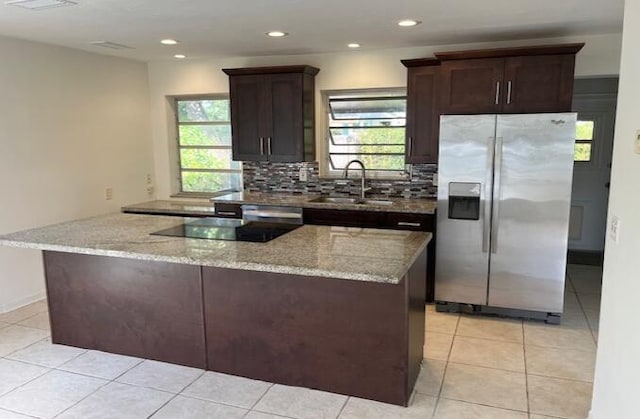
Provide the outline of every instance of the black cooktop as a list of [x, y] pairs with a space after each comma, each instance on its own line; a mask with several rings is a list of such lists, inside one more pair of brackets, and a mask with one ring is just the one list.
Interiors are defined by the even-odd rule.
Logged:
[[265, 243], [300, 227], [302, 225], [294, 224], [269, 222], [247, 221], [236, 219], [231, 219], [207, 217], [208, 218], [199, 218], [189, 222], [167, 229], [151, 233], [153, 235], [193, 238], [200, 239], [255, 242], [261, 243]]

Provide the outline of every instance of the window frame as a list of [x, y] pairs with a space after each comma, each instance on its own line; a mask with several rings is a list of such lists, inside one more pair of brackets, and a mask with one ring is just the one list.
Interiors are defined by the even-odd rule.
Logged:
[[602, 137], [602, 131], [601, 122], [602, 116], [597, 112], [578, 112], [577, 121], [588, 121], [593, 122], [593, 134], [591, 140], [582, 140], [576, 139], [577, 135], [574, 134], [574, 144], [591, 144], [590, 153], [590, 160], [575, 160], [575, 150], [574, 153], [574, 164], [582, 166], [594, 165], [597, 164], [598, 155], [597, 152], [598, 145], [597, 144], [597, 140]]
[[[230, 95], [227, 93], [216, 93], [212, 94], [182, 95], [169, 96], [169, 99], [173, 114], [174, 144], [176, 156], [177, 184], [177, 192], [170, 196], [175, 197], [207, 198], [224, 195], [242, 190], [242, 165], [240, 161], [240, 169], [204, 169], [182, 168], [181, 150], [185, 149], [216, 150], [228, 150], [233, 154], [232, 144], [225, 146], [218, 145], [206, 146], [185, 146], [181, 144], [180, 131], [180, 126], [195, 126], [199, 125], [214, 126], [228, 126], [231, 130], [231, 117], [229, 108], [229, 121], [191, 121], [181, 122], [179, 119], [179, 102], [192, 101], [219, 100], [230, 100]], [[240, 175], [240, 187], [237, 189], [231, 188], [213, 192], [201, 191], [185, 191], [183, 188], [183, 172], [206, 173], [236, 173]]]
[[[331, 108], [329, 102], [331, 97], [340, 96], [344, 96], [345, 99], [349, 97], [356, 99], [363, 99], [388, 98], [401, 97], [407, 100], [407, 89], [404, 87], [391, 87], [387, 88], [372, 88], [329, 90], [321, 90], [323, 119], [322, 132], [321, 138], [325, 141], [322, 148], [324, 154], [320, 160], [320, 172], [323, 178], [334, 179], [342, 179], [342, 172], [338, 169], [332, 169], [331, 155], [336, 153], [330, 152], [333, 141], [331, 130]], [[367, 169], [367, 178], [393, 181], [409, 179], [409, 172], [406, 161], [406, 142], [399, 144], [387, 144], [390, 146], [402, 146], [403, 150], [402, 154], [405, 161], [404, 169], [395, 171], [385, 170], [371, 170]], [[406, 115], [405, 118], [405, 124], [401, 127], [405, 129], [405, 139], [406, 137]], [[374, 153], [374, 155], [386, 155], [383, 153]], [[394, 155], [399, 155], [399, 153], [391, 153]], [[373, 120], [380, 118], [371, 118]]]

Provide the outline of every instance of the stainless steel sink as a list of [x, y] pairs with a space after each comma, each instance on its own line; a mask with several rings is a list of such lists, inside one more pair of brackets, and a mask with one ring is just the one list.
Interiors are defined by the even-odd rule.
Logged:
[[381, 206], [392, 205], [393, 201], [378, 199], [365, 199], [342, 197], [327, 197], [323, 196], [310, 200], [309, 202], [320, 203], [347, 204], [366, 205]]

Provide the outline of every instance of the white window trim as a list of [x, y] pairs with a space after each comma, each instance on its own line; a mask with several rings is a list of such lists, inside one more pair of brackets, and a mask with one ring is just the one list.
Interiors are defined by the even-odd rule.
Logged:
[[[336, 95], [372, 95], [376, 93], [394, 94], [406, 96], [408, 90], [404, 87], [391, 87], [387, 88], [371, 88], [355, 89], [321, 90], [321, 103], [322, 123], [318, 130], [319, 136], [322, 142], [322, 152], [318, 161], [319, 165], [320, 177], [326, 179], [342, 179], [342, 175], [330, 170], [329, 153], [330, 148], [329, 129], [330, 120], [329, 115], [329, 97]], [[408, 165], [404, 165], [406, 169], [404, 173], [396, 172], [398, 173], [379, 172], [367, 170], [367, 179], [398, 181], [401, 180], [407, 180], [410, 178]], [[355, 176], [356, 171], [350, 171], [350, 177]]]

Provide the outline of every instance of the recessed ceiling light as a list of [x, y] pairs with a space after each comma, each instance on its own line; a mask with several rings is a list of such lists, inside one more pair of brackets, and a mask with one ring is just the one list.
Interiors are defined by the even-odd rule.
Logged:
[[398, 26], [405, 27], [410, 27], [415, 26], [421, 23], [421, 21], [419, 21], [411, 19], [404, 19], [406, 20], [401, 20], [397, 22]]
[[172, 39], [164, 39], [159, 42], [164, 45], [175, 45], [179, 44], [179, 41]]
[[270, 31], [265, 34], [271, 37], [284, 37], [288, 35], [288, 33], [281, 31]]
[[74, 2], [67, 0], [12, 0], [10, 1], [5, 1], [6, 6], [7, 5], [20, 7], [32, 10], [40, 10], [58, 7], [69, 6], [73, 6], [78, 4]]
[[186, 57], [186, 55], [182, 54], [176, 54], [175, 53], [174, 58], [181, 59], [187, 58]]
[[346, 45], [350, 48], [359, 48], [361, 45], [357, 43], [350, 43]]

